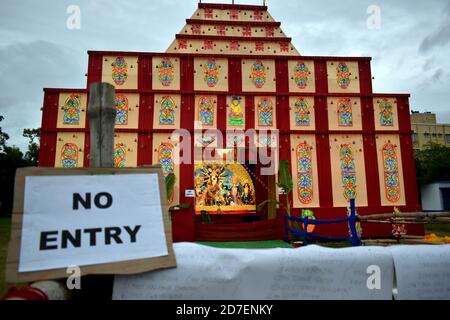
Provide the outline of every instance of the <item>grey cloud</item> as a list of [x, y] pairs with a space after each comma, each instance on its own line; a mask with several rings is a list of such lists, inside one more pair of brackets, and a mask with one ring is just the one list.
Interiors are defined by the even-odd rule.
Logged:
[[429, 52], [432, 48], [438, 48], [446, 45], [450, 43], [450, 3], [448, 3], [444, 11], [444, 18], [437, 29], [424, 38], [420, 45], [419, 50], [421, 53], [425, 53]]

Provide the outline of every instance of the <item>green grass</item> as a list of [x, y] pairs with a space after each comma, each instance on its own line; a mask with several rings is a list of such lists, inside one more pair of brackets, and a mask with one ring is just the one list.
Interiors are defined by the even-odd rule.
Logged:
[[450, 224], [427, 224], [429, 225], [425, 225], [425, 233], [428, 234], [434, 233], [435, 234], [439, 236], [450, 236]]
[[0, 297], [6, 293], [6, 286], [4, 276], [5, 278], [5, 268], [7, 252], [7, 248], [9, 240], [10, 230], [11, 218], [0, 218]]
[[205, 245], [218, 248], [243, 248], [250, 249], [273, 248], [293, 248], [290, 244], [280, 240], [272, 240], [270, 241], [259, 241], [237, 242], [196, 242], [199, 244]]

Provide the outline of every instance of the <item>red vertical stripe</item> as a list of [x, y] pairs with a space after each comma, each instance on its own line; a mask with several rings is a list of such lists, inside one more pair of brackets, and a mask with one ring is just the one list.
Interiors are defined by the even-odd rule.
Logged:
[[360, 61], [358, 62], [359, 66], [359, 73], [360, 87], [360, 91], [362, 95], [371, 95], [372, 93], [372, 80], [371, 69], [370, 60], [363, 60], [365, 61]]
[[397, 98], [397, 107], [399, 126], [399, 130], [402, 132], [410, 132], [411, 128], [409, 104], [408, 98], [400, 97], [401, 98]]
[[365, 164], [366, 186], [368, 201], [368, 206], [373, 207], [380, 206], [381, 204], [379, 178], [379, 174], [377, 162], [377, 151], [375, 137], [372, 133], [368, 135], [363, 135], [364, 154]]
[[141, 90], [151, 90], [152, 88], [152, 57], [148, 56], [140, 56], [138, 62], [138, 89]]
[[242, 74], [241, 76], [242, 70], [241, 59], [237, 58], [230, 58], [229, 61], [228, 75], [229, 91], [231, 95], [236, 94], [236, 95], [241, 93], [242, 91]]
[[39, 155], [39, 166], [44, 167], [54, 167], [55, 163], [57, 133], [53, 132], [41, 132], [40, 146]]
[[102, 76], [102, 67], [103, 59], [102, 55], [94, 53], [90, 53], [89, 56], [88, 68], [87, 81], [87, 87], [89, 91], [90, 84], [98, 82], [101, 82]]
[[331, 177], [332, 175], [331, 168], [330, 147], [329, 136], [325, 134], [316, 134], [316, 143], [317, 161], [318, 175], [319, 187], [319, 191], [320, 207], [333, 207], [332, 186], [332, 182]]
[[400, 134], [400, 140], [402, 159], [403, 174], [405, 191], [405, 198], [408, 210], [414, 211], [422, 209], [419, 203], [417, 182], [416, 179], [416, 172], [413, 152], [413, 148], [412, 139], [410, 134]]
[[83, 167], [88, 168], [90, 164], [90, 133], [88, 132], [87, 131], [85, 135], [84, 152]]
[[277, 98], [276, 107], [276, 122], [277, 120], [276, 127], [280, 130], [290, 130], [289, 113], [289, 97], [285, 96], [282, 96]]
[[289, 92], [289, 81], [288, 64], [287, 60], [277, 60], [275, 61], [276, 73], [276, 90], [279, 95], [281, 93], [284, 94]]
[[327, 98], [325, 97], [315, 97], [314, 100], [314, 105], [315, 123], [316, 131], [321, 132], [327, 132], [328, 130], [328, 123]]
[[180, 72], [181, 80], [180, 78], [181, 91], [186, 92], [184, 93], [191, 92], [192, 92], [194, 88], [194, 58], [188, 57], [183, 57], [181, 58], [180, 59], [180, 64], [181, 74]]
[[142, 130], [151, 130], [153, 126], [153, 117], [154, 111], [153, 113], [154, 95], [152, 94], [141, 93], [139, 99], [139, 128]]
[[245, 106], [246, 130], [255, 128], [255, 118], [256, 106], [255, 99], [257, 99], [253, 96], [246, 96], [245, 99]]
[[327, 71], [326, 61], [320, 60], [316, 60], [315, 62], [314, 60], [316, 87], [316, 93], [323, 94], [327, 93], [328, 92], [328, 88]]
[[141, 133], [138, 137], [138, 151], [137, 166], [141, 166], [150, 165], [152, 164], [152, 135], [149, 133]]
[[226, 123], [227, 103], [227, 96], [225, 95], [219, 95], [217, 98], [217, 116], [216, 114], [217, 120], [217, 129], [220, 130], [224, 134], [224, 138], [225, 138], [226, 132], [226, 127], [227, 123]]

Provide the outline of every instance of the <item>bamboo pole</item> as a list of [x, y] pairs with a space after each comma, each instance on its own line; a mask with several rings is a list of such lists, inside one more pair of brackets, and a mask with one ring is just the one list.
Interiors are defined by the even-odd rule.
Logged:
[[358, 216], [359, 221], [371, 220], [376, 219], [400, 218], [429, 218], [433, 219], [446, 217], [450, 217], [450, 212], [435, 213], [415, 212], [410, 212], [408, 213], [399, 213], [377, 214], [361, 216]]

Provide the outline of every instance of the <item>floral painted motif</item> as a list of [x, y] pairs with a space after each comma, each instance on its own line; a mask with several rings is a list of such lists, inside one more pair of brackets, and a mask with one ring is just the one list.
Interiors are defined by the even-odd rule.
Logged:
[[173, 99], [169, 96], [163, 96], [160, 105], [160, 109], [159, 124], [162, 125], [173, 125], [175, 122], [175, 103]]
[[115, 84], [118, 85], [124, 85], [125, 81], [127, 80], [128, 72], [128, 66], [124, 57], [120, 56], [115, 59], [115, 60], [112, 64], [113, 69], [112, 72], [112, 78]]
[[81, 104], [80, 103], [79, 96], [74, 94], [71, 94], [65, 101], [63, 109], [64, 110], [63, 123], [65, 124], [78, 125], [80, 120], [80, 108]]
[[228, 125], [231, 126], [244, 126], [245, 120], [244, 122], [244, 117], [243, 108], [241, 105], [241, 97], [237, 96], [233, 96], [231, 100], [231, 105], [227, 106], [229, 107], [228, 116]]
[[163, 58], [161, 62], [158, 66], [159, 79], [162, 85], [166, 87], [171, 85], [172, 82], [174, 78], [174, 66], [170, 58]]
[[208, 86], [209, 87], [215, 87], [217, 84], [219, 80], [219, 67], [216, 62], [215, 59], [209, 59], [205, 65], [204, 66], [204, 80]]
[[296, 153], [297, 161], [297, 192], [299, 200], [302, 204], [308, 204], [312, 202], [313, 198], [313, 185], [312, 162], [312, 147], [305, 142], [303, 142], [297, 145]]
[[266, 68], [261, 60], [258, 60], [253, 63], [251, 70], [250, 76], [252, 80], [252, 81], [256, 88], [262, 88], [264, 85], [266, 81]]
[[345, 127], [352, 127], [353, 125], [353, 120], [352, 111], [351, 100], [347, 98], [340, 98], [338, 101], [337, 105], [338, 121], [338, 126]]
[[217, 139], [213, 136], [203, 136], [197, 139], [197, 141], [204, 147], [206, 147], [215, 141]]
[[199, 115], [199, 119], [202, 125], [210, 126], [213, 125], [214, 119], [214, 102], [212, 97], [208, 96], [204, 96], [199, 98], [198, 109]]
[[337, 82], [340, 88], [345, 89], [347, 89], [350, 84], [350, 77], [351, 73], [346, 63], [344, 62], [339, 62], [337, 68], [336, 66], [337, 76]]
[[383, 98], [379, 104], [378, 106], [380, 111], [379, 115], [380, 117], [380, 125], [383, 126], [394, 126], [393, 107], [391, 103], [388, 99], [384, 98]]
[[386, 197], [390, 202], [395, 203], [399, 201], [400, 197], [400, 187], [398, 167], [398, 161], [396, 151], [396, 146], [389, 142], [384, 144], [382, 148], [382, 153], [384, 169], [384, 175], [385, 191]]
[[295, 120], [296, 126], [309, 126], [310, 124], [310, 109], [307, 103], [304, 98], [298, 98], [295, 103]]
[[238, 146], [242, 145], [244, 139], [242, 135], [227, 135], [227, 147], [231, 147]]
[[271, 145], [273, 141], [273, 137], [270, 135], [264, 134], [260, 134], [258, 137], [258, 141], [259, 147], [266, 147], [271, 146]]
[[61, 150], [61, 164], [63, 168], [76, 168], [78, 163], [78, 147], [76, 144], [72, 143], [68, 143], [64, 144]]
[[126, 151], [125, 146], [121, 143], [116, 143], [114, 149], [114, 157], [113, 155], [114, 163], [114, 167], [121, 168], [125, 167], [126, 161]]
[[273, 103], [271, 99], [267, 97], [264, 97], [259, 100], [257, 108], [258, 112], [258, 122], [260, 126], [272, 126], [273, 124]]
[[305, 63], [306, 62], [301, 61], [296, 64], [294, 72], [294, 79], [296, 84], [300, 89], [304, 89], [307, 87], [310, 73], [308, 68]]
[[[173, 155], [174, 145], [168, 142], [165, 142], [160, 144], [158, 148], [158, 161], [162, 167], [163, 172], [164, 176], [166, 176], [171, 173], [174, 173], [174, 162]], [[174, 195], [173, 190], [171, 196], [170, 194], [170, 199], [168, 199], [169, 206], [172, 203]]]
[[340, 147], [341, 172], [342, 185], [343, 189], [343, 195], [348, 202], [351, 199], [356, 199], [357, 194], [356, 187], [357, 180], [356, 175], [355, 162], [352, 149], [349, 144], [342, 144]]
[[115, 120], [115, 124], [118, 125], [127, 125], [128, 123], [128, 112], [129, 108], [128, 104], [128, 100], [126, 96], [122, 94], [117, 94], [115, 100], [116, 115]]

